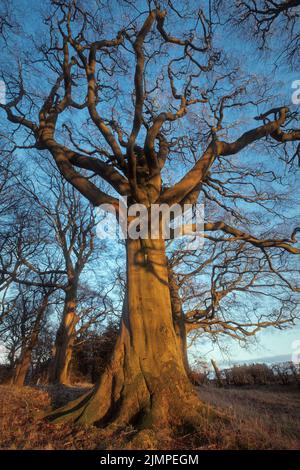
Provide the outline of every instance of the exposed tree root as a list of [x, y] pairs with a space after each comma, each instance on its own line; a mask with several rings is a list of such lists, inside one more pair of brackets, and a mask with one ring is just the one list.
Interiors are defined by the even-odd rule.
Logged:
[[96, 425], [112, 433], [130, 426], [138, 431], [166, 429], [173, 433], [173, 430], [196, 430], [206, 422], [217, 417], [217, 413], [201, 402], [197, 393], [188, 379], [181, 348], [174, 329], [166, 258], [163, 240], [150, 240], [152, 246], [148, 249], [146, 259], [139, 240], [129, 240], [127, 248], [128, 268], [127, 278], [128, 293], [124, 302], [121, 331], [112, 360], [94, 390], [52, 413], [48, 418], [58, 422], [74, 422], [79, 424]]
[[203, 403], [199, 398], [198, 394], [183, 375], [179, 381], [177, 374], [172, 374], [173, 380], [165, 383], [163, 379], [145, 374], [140, 372], [132, 381], [120, 382], [120, 376], [113, 374], [110, 367], [103, 376], [98, 386], [87, 394], [48, 415], [47, 419], [56, 422], [74, 422], [80, 424], [93, 424], [106, 430], [110, 434], [130, 426], [138, 432], [131, 437], [138, 447], [143, 440], [153, 441], [154, 449], [155, 433], [162, 429], [171, 435], [180, 435], [197, 432], [204, 426], [217, 419], [222, 420], [227, 419], [224, 415]]

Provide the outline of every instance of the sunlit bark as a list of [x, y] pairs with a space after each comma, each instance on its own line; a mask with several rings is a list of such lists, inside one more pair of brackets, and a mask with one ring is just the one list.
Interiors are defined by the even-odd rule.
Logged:
[[72, 353], [74, 341], [76, 336], [75, 328], [78, 321], [78, 317], [76, 313], [77, 299], [77, 285], [72, 285], [67, 288], [65, 296], [65, 302], [63, 316], [58, 330], [56, 336], [53, 352], [53, 357], [49, 372], [49, 383], [65, 384], [69, 384], [70, 363], [72, 358]]
[[112, 361], [102, 377], [99, 384], [91, 394], [68, 405], [51, 416], [57, 420], [75, 420], [76, 422], [121, 425], [130, 424], [145, 427], [173, 424], [180, 425], [191, 422], [196, 425], [202, 409], [202, 405], [192, 387], [187, 376], [182, 350], [173, 326], [172, 310], [168, 278], [168, 269], [163, 240], [127, 240], [127, 284], [128, 292], [123, 311], [120, 334]]

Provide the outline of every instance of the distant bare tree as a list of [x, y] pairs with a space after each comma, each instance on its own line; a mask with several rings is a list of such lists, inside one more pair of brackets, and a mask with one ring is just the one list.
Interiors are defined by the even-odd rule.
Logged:
[[[9, 194], [14, 187], [14, 197], [10, 197], [9, 202], [13, 201], [13, 206], [3, 211], [2, 220], [6, 220], [6, 226], [0, 233], [0, 238], [3, 248], [0, 255], [1, 289], [3, 293], [1, 300], [2, 319], [12, 313], [19, 301], [18, 292], [14, 294], [12, 285], [17, 284], [31, 288], [51, 289], [64, 292], [63, 309], [53, 351], [53, 359], [51, 363], [49, 381], [56, 383], [68, 383], [69, 368], [74, 340], [81, 330], [86, 330], [98, 321], [103, 320], [112, 309], [108, 293], [98, 285], [99, 291], [91, 289], [88, 285], [80, 284], [80, 278], [88, 263], [96, 262], [105, 247], [100, 241], [95, 244], [95, 227], [96, 221], [93, 208], [84, 202], [81, 197], [61, 179], [56, 169], [49, 162], [50, 168], [46, 179], [41, 176], [33, 184], [29, 178], [23, 175], [11, 173], [8, 185]], [[3, 183], [3, 194], [5, 188]]]
[[[177, 334], [187, 363], [187, 349], [188, 337], [193, 345], [199, 340], [207, 339], [219, 344], [219, 337], [228, 337], [245, 344], [251, 338], [265, 328], [273, 327], [279, 329], [284, 329], [292, 326], [299, 317], [299, 301], [298, 288], [295, 288], [293, 280], [298, 268], [289, 264], [277, 253], [272, 254], [260, 249], [238, 241], [234, 238], [212, 237], [208, 236], [207, 244], [199, 251], [183, 251], [180, 247], [172, 252], [169, 261], [169, 274], [173, 314]], [[263, 304], [263, 298], [274, 299], [272, 308]]]
[[[276, 46], [281, 46], [280, 54], [287, 58], [295, 67], [299, 66], [299, 61], [300, 31], [299, 27], [300, 5], [300, 0], [236, 0], [232, 9], [232, 22], [237, 25], [243, 27], [259, 41], [259, 47], [264, 48], [270, 45], [271, 41], [277, 43]], [[223, 7], [225, 7], [226, 2], [223, 2]]]
[[42, 325], [46, 320], [46, 312], [49, 307], [50, 299], [53, 289], [30, 288], [19, 285], [17, 297], [13, 308], [0, 327], [0, 337], [4, 343], [13, 368], [11, 383], [17, 386], [23, 386], [29, 370], [32, 360], [32, 355], [34, 348], [38, 345], [39, 336]]

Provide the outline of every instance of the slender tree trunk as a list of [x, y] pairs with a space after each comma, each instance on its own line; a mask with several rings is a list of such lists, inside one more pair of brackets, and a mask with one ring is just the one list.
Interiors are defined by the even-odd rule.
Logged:
[[221, 373], [218, 367], [216, 362], [212, 359], [211, 358], [211, 363], [214, 369], [216, 378], [217, 380], [218, 386], [221, 387], [223, 386], [223, 382]]
[[50, 365], [49, 376], [49, 382], [55, 384], [69, 384], [69, 371], [75, 337], [75, 328], [78, 321], [78, 317], [76, 313], [77, 301], [77, 283], [70, 285], [66, 291], [63, 315], [59, 328], [57, 332], [53, 352], [53, 358]]
[[179, 288], [176, 276], [171, 267], [169, 265], [169, 283], [171, 302], [174, 327], [175, 331], [180, 347], [186, 372], [189, 373], [189, 367], [187, 349], [187, 332], [186, 330], [184, 314], [182, 306], [182, 302], [179, 293]]
[[164, 242], [160, 240], [127, 240], [127, 296], [124, 306], [120, 333], [112, 360], [94, 390], [83, 397], [52, 413], [50, 418], [59, 421], [71, 420], [81, 423], [96, 423], [102, 426], [122, 426], [131, 424], [139, 428], [174, 427], [194, 424], [198, 425], [205, 408], [200, 401], [187, 376], [180, 344], [174, 330], [168, 275], [168, 270]]
[[21, 387], [25, 384], [25, 380], [31, 363], [31, 357], [32, 351], [29, 350], [31, 349], [25, 348], [25, 350], [21, 352], [21, 356], [16, 365], [12, 379], [12, 383], [17, 386]]
[[43, 317], [48, 305], [49, 296], [47, 294], [43, 300], [38, 310], [34, 325], [31, 333], [30, 337], [24, 345], [22, 349], [21, 354], [14, 371], [12, 379], [13, 384], [19, 387], [23, 387], [31, 362], [33, 348], [37, 345], [40, 328]]

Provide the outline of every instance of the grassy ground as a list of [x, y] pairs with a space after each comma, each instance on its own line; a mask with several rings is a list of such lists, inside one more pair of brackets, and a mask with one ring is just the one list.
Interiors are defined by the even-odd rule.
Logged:
[[[208, 387], [201, 388], [201, 396], [204, 401], [216, 406], [226, 411], [232, 417], [233, 433], [234, 437], [228, 436], [229, 442], [236, 443], [238, 448], [255, 449], [300, 449], [300, 389], [292, 386], [259, 386], [255, 388], [227, 388], [223, 389]], [[226, 430], [224, 430], [222, 446], [226, 448]]]
[[25, 387], [21, 390], [10, 386], [0, 386], [0, 449], [119, 449], [123, 448], [162, 449], [300, 449], [300, 390], [292, 387], [268, 387], [219, 389], [211, 386], [203, 387], [199, 390], [202, 400], [224, 411], [230, 418], [228, 422], [203, 423], [201, 430], [196, 433], [186, 434], [175, 439], [162, 433], [156, 433], [156, 443], [146, 435], [132, 441], [136, 433], [135, 429], [129, 428], [115, 436], [107, 436], [105, 432], [94, 427], [78, 427], [67, 425], [55, 425], [41, 420], [40, 416], [54, 405], [61, 405], [71, 399], [75, 398], [86, 390], [86, 386], [56, 388], [52, 387], [41, 389]]

